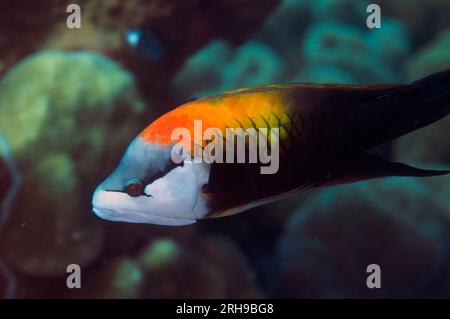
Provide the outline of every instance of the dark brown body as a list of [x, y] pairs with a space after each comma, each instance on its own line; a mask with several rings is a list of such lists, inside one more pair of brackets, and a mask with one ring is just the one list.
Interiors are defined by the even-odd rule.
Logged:
[[286, 114], [291, 121], [283, 127], [288, 133], [280, 141], [280, 160], [279, 171], [272, 175], [260, 174], [260, 164], [212, 164], [209, 182], [205, 189], [214, 216], [220, 216], [228, 210], [252, 203], [257, 203], [292, 191], [314, 187], [343, 183], [385, 176], [428, 176], [445, 174], [447, 171], [437, 171], [421, 170], [402, 164], [389, 162], [366, 153], [370, 148], [434, 122], [450, 113], [450, 71], [445, 71], [408, 85], [350, 86], [336, 85], [294, 85], [282, 87], [285, 92]]

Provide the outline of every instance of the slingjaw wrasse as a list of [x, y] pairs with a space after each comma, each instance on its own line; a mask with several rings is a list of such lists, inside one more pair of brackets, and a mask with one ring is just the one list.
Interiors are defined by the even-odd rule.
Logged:
[[[201, 218], [226, 216], [284, 197], [296, 191], [389, 176], [433, 176], [446, 174], [450, 171], [426, 170], [388, 161], [368, 153], [369, 149], [437, 121], [450, 113], [450, 69], [409, 84], [364, 86], [295, 84], [271, 85], [228, 92], [221, 95], [202, 98], [182, 105], [162, 116], [146, 128], [132, 141], [117, 168], [95, 191], [93, 199], [93, 210], [99, 216], [110, 220], [171, 225], [180, 225], [192, 223]], [[261, 166], [268, 162], [256, 161], [212, 162], [196, 161], [195, 147], [205, 150], [212, 141], [207, 139], [196, 140], [196, 121], [202, 121], [201, 133], [213, 128], [217, 131], [224, 132], [231, 128], [265, 130], [265, 135], [257, 135], [258, 141], [263, 137], [268, 137], [269, 153], [276, 156], [277, 166], [273, 173], [261, 174]], [[178, 128], [185, 128], [193, 142], [185, 147], [190, 155], [179, 162], [173, 160], [173, 148], [177, 143], [173, 138], [173, 132]], [[227, 145], [230, 141], [226, 134], [219, 136]], [[251, 143], [248, 137], [244, 139], [246, 151]], [[276, 130], [277, 136], [268, 134]]]

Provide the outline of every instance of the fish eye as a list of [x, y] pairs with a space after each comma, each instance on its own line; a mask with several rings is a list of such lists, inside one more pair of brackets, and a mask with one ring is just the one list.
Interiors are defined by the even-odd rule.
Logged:
[[144, 185], [141, 180], [137, 179], [129, 179], [125, 184], [124, 188], [124, 192], [128, 194], [129, 196], [136, 197], [140, 196], [145, 195], [145, 191], [144, 193], [145, 188]]

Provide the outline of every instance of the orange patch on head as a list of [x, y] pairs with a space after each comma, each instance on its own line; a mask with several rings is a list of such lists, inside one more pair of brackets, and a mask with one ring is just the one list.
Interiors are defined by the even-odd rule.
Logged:
[[142, 131], [140, 135], [146, 142], [150, 142], [162, 144], [168, 144], [172, 142], [171, 137], [173, 131], [178, 128], [184, 128], [190, 130], [192, 141], [194, 137], [194, 120], [202, 120], [203, 128], [208, 127], [209, 122], [207, 114], [208, 110], [206, 110], [207, 105], [201, 105], [197, 101], [185, 104], [167, 113], [159, 118]]
[[237, 128], [242, 125], [244, 129], [251, 127], [254, 123], [264, 125], [260, 115], [269, 117], [274, 113], [282, 113], [285, 106], [282, 102], [282, 96], [279, 92], [263, 90], [264, 91], [251, 91], [240, 94], [235, 93], [231, 93], [215, 97], [205, 98], [187, 103], [167, 113], [145, 128], [140, 135], [146, 142], [165, 144], [176, 142], [171, 140], [171, 135], [174, 130], [178, 128], [187, 128], [191, 134], [192, 145], [194, 141], [194, 120], [202, 120], [202, 133], [209, 128], [217, 128], [224, 133], [227, 127], [233, 128]]

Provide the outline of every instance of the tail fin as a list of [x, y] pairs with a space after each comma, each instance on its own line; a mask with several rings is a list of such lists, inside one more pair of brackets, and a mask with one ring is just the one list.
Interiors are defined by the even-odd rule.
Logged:
[[417, 116], [417, 128], [430, 124], [450, 114], [450, 69], [449, 69], [433, 74], [411, 84], [411, 87], [418, 92], [419, 96], [416, 118]]
[[430, 75], [408, 85], [376, 86], [355, 93], [357, 100], [358, 108], [357, 121], [359, 126], [358, 130], [361, 134], [359, 141], [360, 145], [364, 150], [383, 143], [435, 122], [450, 114], [450, 69]]

